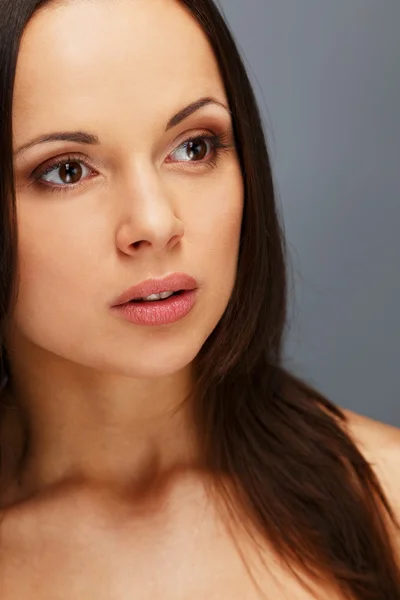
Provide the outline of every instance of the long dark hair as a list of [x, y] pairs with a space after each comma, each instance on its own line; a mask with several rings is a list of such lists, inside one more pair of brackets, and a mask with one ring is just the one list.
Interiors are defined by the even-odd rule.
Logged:
[[[346, 431], [344, 413], [315, 390], [283, 368], [282, 351], [286, 320], [286, 252], [283, 231], [276, 205], [273, 180], [262, 122], [249, 79], [234, 40], [220, 12], [211, 0], [179, 0], [202, 27], [217, 58], [232, 112], [235, 135], [245, 188], [245, 201], [236, 284], [225, 314], [203, 347], [196, 360], [197, 374], [194, 402], [195, 422], [204, 453], [204, 465], [219, 484], [230, 513], [247, 524], [246, 529], [257, 531], [287, 565], [322, 581], [329, 581], [347, 598], [362, 600], [393, 600], [400, 597], [400, 575], [386, 522], [387, 516], [398, 528], [394, 514], [373, 471]], [[28, 21], [37, 10], [48, 4], [47, 0], [0, 0], [0, 334], [15, 301], [18, 248], [12, 154], [12, 104], [16, 64], [21, 36]]]

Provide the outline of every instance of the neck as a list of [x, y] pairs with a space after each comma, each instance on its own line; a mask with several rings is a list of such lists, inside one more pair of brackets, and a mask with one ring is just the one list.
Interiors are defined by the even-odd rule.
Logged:
[[[195, 442], [196, 437], [191, 417], [191, 401], [188, 397], [191, 388], [192, 374], [190, 366], [181, 372], [158, 379], [140, 380], [117, 376], [92, 374], [73, 378], [49, 373], [49, 368], [41, 371], [45, 376], [37, 375], [38, 371], [30, 374], [19, 372], [19, 378], [12, 377], [5, 394], [6, 404], [12, 404], [13, 408], [6, 409], [7, 415], [3, 422], [3, 435], [13, 439], [19, 446], [9, 453], [14, 477], [20, 481], [20, 494], [25, 497], [50, 487], [77, 480], [90, 485], [103, 484], [119, 490], [152, 483], [167, 472], [178, 468], [194, 466], [198, 455]], [[26, 454], [22, 463], [16, 457], [22, 453], [22, 430], [27, 434]], [[14, 473], [17, 463], [21, 472]]]

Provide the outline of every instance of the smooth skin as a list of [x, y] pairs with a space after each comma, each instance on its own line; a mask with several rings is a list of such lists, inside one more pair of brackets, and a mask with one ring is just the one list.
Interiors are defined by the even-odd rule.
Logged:
[[[19, 239], [20, 289], [17, 306], [8, 324], [7, 339], [13, 374], [13, 390], [4, 395], [1, 439], [5, 450], [6, 485], [2, 487], [0, 541], [0, 593], [2, 600], [75, 600], [80, 597], [113, 600], [255, 599], [260, 597], [206, 487], [207, 477], [196, 468], [198, 453], [188, 404], [181, 404], [191, 388], [193, 361], [224, 312], [235, 282], [243, 201], [243, 184], [232, 132], [227, 99], [213, 54], [200, 27], [178, 2], [171, 0], [77, 1], [51, 4], [33, 18], [23, 36], [17, 68], [13, 115]], [[115, 298], [130, 285], [177, 271], [191, 274], [199, 283], [198, 300], [192, 312], [180, 322], [162, 327], [138, 327], [119, 318], [109, 309]], [[393, 503], [400, 497], [400, 430], [348, 412], [350, 430], [374, 465]], [[311, 598], [265, 546], [266, 568], [258, 568], [255, 552], [240, 532], [236, 532], [246, 559], [255, 570], [258, 584], [268, 598], [302, 600]], [[217, 153], [203, 140], [200, 160], [193, 158], [183, 144], [191, 137], [222, 134], [226, 146], [214, 167], [210, 161]], [[98, 139], [92, 144], [61, 140], [27, 146], [40, 135], [84, 131]], [[168, 129], [167, 124], [175, 114], [202, 97], [215, 99]], [[19, 470], [24, 427], [18, 405], [24, 405], [32, 437], [28, 456]], [[73, 164], [81, 185], [68, 183], [62, 166], [41, 174], [57, 157]], [[317, 597], [335, 600], [334, 592], [323, 588]]]

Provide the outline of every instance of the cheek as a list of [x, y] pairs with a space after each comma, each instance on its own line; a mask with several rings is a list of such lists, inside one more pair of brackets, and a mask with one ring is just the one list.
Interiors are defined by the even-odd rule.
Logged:
[[[72, 210], [56, 211], [51, 208], [50, 203], [42, 204], [37, 202], [33, 211], [33, 203], [26, 202], [20, 206], [18, 218], [19, 295], [13, 318], [19, 328], [31, 332], [35, 338], [40, 332], [50, 330], [59, 330], [61, 325], [71, 320], [71, 310], [79, 310], [79, 304], [93, 285], [90, 280], [98, 270], [99, 262], [98, 248], [94, 247], [99, 236], [90, 234], [88, 227], [89, 220], [80, 219], [77, 215], [73, 218]], [[82, 223], [86, 223], [84, 231]]]
[[[98, 272], [99, 264], [104, 258], [105, 246], [105, 237], [108, 232], [105, 226], [107, 217], [101, 209], [101, 200], [97, 194], [87, 195], [81, 199], [77, 196], [69, 196], [52, 199], [48, 193], [31, 195], [27, 192], [22, 192], [18, 202], [18, 229], [19, 245], [18, 252], [20, 261], [21, 283], [32, 294], [50, 294], [50, 298], [56, 293], [70, 295], [87, 285], [91, 273]], [[61, 284], [66, 287], [59, 288]]]
[[20, 225], [19, 244], [20, 282], [21, 298], [43, 299], [47, 298], [48, 302], [55, 301], [55, 293], [69, 295], [79, 286], [80, 278], [79, 272], [83, 254], [79, 252], [78, 247], [79, 236], [71, 237], [67, 234], [68, 228], [53, 226], [45, 232], [38, 222], [33, 221], [30, 229]]
[[187, 218], [186, 234], [188, 243], [192, 245], [201, 265], [205, 266], [207, 275], [212, 278], [223, 275], [224, 279], [235, 276], [239, 246], [241, 226], [242, 222], [244, 189], [240, 170], [237, 165], [233, 165], [226, 172], [223, 177], [217, 178], [207, 186], [204, 186], [192, 196], [191, 213]]

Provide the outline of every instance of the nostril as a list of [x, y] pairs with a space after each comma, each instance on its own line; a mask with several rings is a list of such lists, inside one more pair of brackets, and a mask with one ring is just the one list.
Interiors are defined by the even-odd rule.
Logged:
[[134, 249], [138, 249], [145, 241], [146, 240], [142, 240], [132, 243], [132, 245]]
[[158, 241], [156, 237], [153, 238], [155, 239], [151, 239], [149, 236], [149, 239], [144, 239], [140, 240], [137, 242], [139, 245], [148, 246], [154, 246], [157, 242]]

